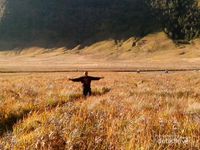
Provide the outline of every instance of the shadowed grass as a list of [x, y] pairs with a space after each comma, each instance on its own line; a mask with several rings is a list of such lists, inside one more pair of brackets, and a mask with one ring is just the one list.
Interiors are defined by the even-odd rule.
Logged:
[[4, 132], [8, 131], [12, 131], [13, 129], [13, 125], [17, 123], [17, 121], [18, 121], [24, 118], [31, 110], [30, 108], [25, 108], [21, 110], [20, 109], [12, 112], [9, 112], [9, 114], [1, 114], [0, 119], [0, 137]]

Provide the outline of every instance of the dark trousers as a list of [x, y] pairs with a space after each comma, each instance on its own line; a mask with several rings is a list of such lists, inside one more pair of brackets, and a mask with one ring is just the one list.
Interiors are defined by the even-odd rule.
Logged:
[[91, 93], [91, 88], [84, 88], [83, 91], [83, 95], [86, 96], [91, 96], [92, 92]]

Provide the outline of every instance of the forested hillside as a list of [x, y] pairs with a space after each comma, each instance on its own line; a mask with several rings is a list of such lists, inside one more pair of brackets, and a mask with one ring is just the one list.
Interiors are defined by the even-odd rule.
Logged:
[[[4, 0], [0, 0], [1, 9], [0, 13], [4, 16], [1, 17], [0, 32], [0, 36], [1, 38], [33, 40], [42, 38], [47, 39], [59, 40], [60, 38], [64, 38], [69, 40], [73, 40], [77, 42], [80, 42], [85, 39], [96, 36], [106, 38], [112, 37], [137, 36], [143, 36], [150, 32], [158, 29], [155, 25], [155, 21], [148, 9], [144, 3], [144, 0], [58, 0], [7, 0], [3, 4]], [[5, 7], [5, 9], [1, 8]]]
[[130, 37], [142, 37], [150, 33], [162, 30], [167, 33], [170, 38], [177, 40], [190, 40], [199, 36], [200, 34], [200, 9], [199, 11], [197, 0], [176, 0], [178, 1], [170, 0], [102, 0], [45, 0], [0, 0], [0, 39], [24, 40], [29, 41], [45, 39], [43, 40], [59, 41], [63, 39], [77, 44], [81, 43], [85, 40], [92, 38], [94, 43], [97, 40], [102, 40], [110, 38], [116, 39]]

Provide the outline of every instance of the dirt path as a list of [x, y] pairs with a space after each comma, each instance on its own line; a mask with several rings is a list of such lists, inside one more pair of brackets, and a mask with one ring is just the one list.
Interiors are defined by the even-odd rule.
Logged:
[[184, 72], [200, 72], [200, 68], [198, 69], [141, 69], [143, 70], [137, 69], [138, 70], [134, 69], [130, 69], [126, 68], [128, 69], [123, 68], [125, 69], [122, 69], [118, 68], [120, 69], [106, 68], [107, 69], [103, 68], [94, 69], [96, 68], [89, 68], [91, 69], [85, 68], [87, 69], [72, 70], [74, 69], [61, 70], [57, 70], [53, 71], [49, 70], [48, 72], [48, 70], [44, 71], [40, 70], [42, 71], [37, 70], [39, 71], [0, 71], [1, 74], [5, 74], [9, 73], [13, 74], [24, 73], [57, 73], [74, 72], [81, 72], [85, 71], [94, 72], [124, 72], [141, 73], [167, 73]]

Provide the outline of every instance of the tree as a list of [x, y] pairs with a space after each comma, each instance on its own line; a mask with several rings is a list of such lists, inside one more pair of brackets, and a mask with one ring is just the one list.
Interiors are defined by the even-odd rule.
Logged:
[[198, 1], [196, 0], [147, 0], [147, 3], [151, 8], [154, 13], [161, 23], [163, 29], [172, 39], [177, 40], [185, 40], [189, 41], [199, 36], [200, 34], [200, 11], [198, 5]]

